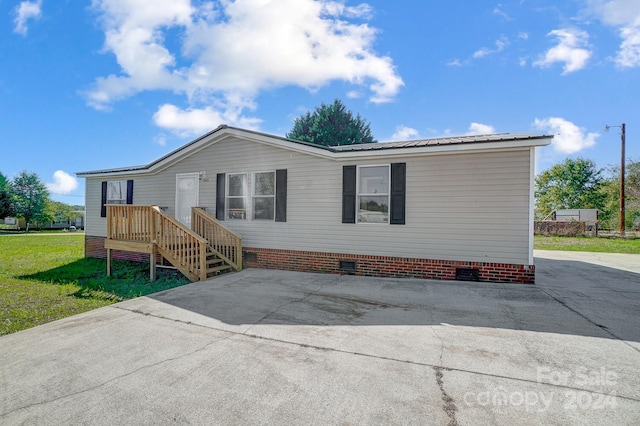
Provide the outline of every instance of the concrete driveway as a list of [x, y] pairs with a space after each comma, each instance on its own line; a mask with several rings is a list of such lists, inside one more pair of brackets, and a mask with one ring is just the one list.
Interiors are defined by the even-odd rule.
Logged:
[[640, 423], [640, 255], [604, 255], [537, 252], [537, 286], [367, 278], [250, 269], [224, 277], [124, 302], [0, 338], [0, 424], [308, 424], [435, 424], [439, 425], [514, 424], [636, 424]]

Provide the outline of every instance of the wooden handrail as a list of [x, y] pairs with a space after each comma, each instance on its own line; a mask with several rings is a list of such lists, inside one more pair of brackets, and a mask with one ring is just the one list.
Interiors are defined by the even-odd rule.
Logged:
[[191, 226], [193, 231], [207, 240], [210, 251], [211, 250], [230, 265], [237, 271], [242, 270], [242, 238], [224, 226], [212, 216], [208, 214], [202, 209], [198, 207], [192, 207], [192, 215]]
[[111, 239], [142, 242], [151, 242], [152, 238], [151, 230], [152, 214], [152, 206], [124, 205], [107, 205], [107, 239]]
[[206, 265], [207, 240], [189, 229], [174, 219], [166, 215], [156, 206], [116, 205], [107, 205], [107, 239], [152, 243], [164, 257], [170, 260], [177, 268], [191, 279], [198, 279], [203, 280], [207, 278]]

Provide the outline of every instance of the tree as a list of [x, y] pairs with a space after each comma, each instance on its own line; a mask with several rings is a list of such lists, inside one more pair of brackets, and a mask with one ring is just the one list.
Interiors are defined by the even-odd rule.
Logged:
[[[625, 216], [626, 227], [630, 227], [639, 226], [640, 222], [640, 161], [636, 161], [630, 160], [625, 166], [625, 206], [626, 218]], [[620, 167], [618, 165], [608, 167], [609, 177], [605, 184], [605, 191], [607, 194], [607, 206], [606, 210], [610, 211], [604, 225], [607, 228], [616, 228], [619, 224], [620, 174]]]
[[37, 174], [23, 171], [12, 181], [13, 193], [13, 202], [15, 214], [25, 220], [26, 224], [26, 230], [29, 230], [30, 223], [34, 220], [40, 220], [45, 217], [45, 210], [47, 201], [49, 198], [48, 190]]
[[312, 113], [308, 112], [295, 120], [293, 129], [284, 136], [290, 139], [327, 146], [351, 145], [377, 142], [371, 134], [370, 125], [359, 114], [354, 117], [352, 112], [337, 98], [332, 104], [328, 105], [323, 103]]
[[536, 210], [541, 217], [545, 217], [554, 210], [563, 209], [594, 208], [604, 210], [607, 196], [603, 190], [602, 169], [597, 169], [595, 163], [591, 160], [578, 158], [576, 159], [567, 159], [562, 163], [557, 164], [545, 171], [535, 178], [535, 188]]
[[10, 183], [6, 177], [0, 172], [0, 220], [13, 215], [13, 210], [11, 200], [11, 187]]
[[84, 217], [84, 206], [74, 206], [64, 203], [51, 200], [47, 200], [43, 222], [58, 221], [56, 222], [72, 221], [79, 217]]

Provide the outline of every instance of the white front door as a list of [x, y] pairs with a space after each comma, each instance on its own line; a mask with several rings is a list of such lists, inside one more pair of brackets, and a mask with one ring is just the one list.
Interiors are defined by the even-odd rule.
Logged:
[[191, 226], [191, 207], [198, 206], [199, 188], [199, 173], [176, 174], [176, 203], [175, 216], [178, 221], [190, 228]]

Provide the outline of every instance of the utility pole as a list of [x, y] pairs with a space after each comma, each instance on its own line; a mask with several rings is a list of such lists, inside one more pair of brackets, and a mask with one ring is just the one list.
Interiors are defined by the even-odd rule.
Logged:
[[620, 181], [620, 231], [621, 235], [625, 235], [625, 123], [622, 123], [621, 128], [621, 158]]

